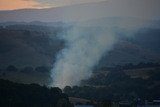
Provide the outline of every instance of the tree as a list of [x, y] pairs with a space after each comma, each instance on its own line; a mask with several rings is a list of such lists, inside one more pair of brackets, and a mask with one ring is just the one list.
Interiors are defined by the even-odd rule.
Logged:
[[10, 65], [5, 69], [8, 71], [10, 71], [17, 72], [18, 70], [14, 65]]
[[49, 72], [50, 68], [49, 70], [49, 67], [43, 66], [38, 66], [40, 67], [36, 67], [35, 70], [35, 71], [40, 72]]
[[28, 66], [26, 67], [25, 67], [20, 71], [23, 72], [28, 73], [29, 72], [33, 72], [34, 70], [32, 67]]
[[111, 107], [112, 106], [112, 102], [109, 100], [104, 100], [101, 102], [101, 106], [99, 107]]
[[62, 92], [59, 88], [55, 87], [54, 89], [53, 87], [51, 88], [43, 87], [37, 84], [21, 84], [10, 82], [12, 81], [4, 80], [0, 79], [0, 106], [3, 107], [58, 107], [55, 105], [59, 104], [60, 106], [61, 107], [71, 107], [70, 104], [69, 99], [67, 95], [63, 93]]
[[67, 86], [63, 89], [64, 93], [65, 93], [69, 95], [71, 94], [72, 88], [69, 86]]

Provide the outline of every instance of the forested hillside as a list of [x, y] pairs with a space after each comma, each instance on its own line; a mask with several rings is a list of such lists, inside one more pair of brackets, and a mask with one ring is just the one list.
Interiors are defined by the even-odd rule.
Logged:
[[[65, 41], [64, 41], [58, 37], [63, 33], [69, 27], [61, 27], [65, 24], [58, 22], [60, 23], [55, 23], [51, 26], [45, 26], [45, 22], [39, 25], [35, 24], [36, 25], [30, 25], [26, 23], [22, 24], [4, 24], [4, 26], [0, 27], [0, 78], [7, 79], [17, 82], [27, 83], [49, 84], [51, 80], [50, 75], [50, 71], [53, 66], [54, 62], [55, 62], [57, 53], [61, 51], [65, 46]], [[94, 68], [99, 69], [109, 67], [113, 67], [119, 65], [124, 65], [129, 63], [136, 64], [143, 62], [147, 63], [150, 62], [160, 62], [160, 55], [159, 57], [160, 51], [159, 45], [160, 37], [160, 30], [157, 28], [148, 28], [140, 30], [131, 37], [125, 37], [122, 32], [119, 32], [119, 37], [118, 41], [111, 50], [102, 57], [100, 61]], [[11, 70], [10, 68], [11, 65]]]
[[81, 86], [77, 86], [71, 87], [68, 86], [64, 88], [64, 92], [68, 94], [69, 96], [73, 96], [82, 98], [86, 98], [90, 99], [97, 100], [109, 99], [115, 101], [127, 100], [131, 101], [139, 99], [146, 100], [144, 99], [150, 100], [159, 99], [160, 94], [159, 89], [160, 91], [160, 66], [159, 64], [147, 63], [141, 63], [137, 65], [128, 64], [124, 66], [119, 66], [111, 68], [104, 68], [94, 72], [90, 79], [86, 79], [88, 80], [83, 80]]
[[56, 105], [63, 105], [65, 107], [70, 107], [70, 105], [69, 101], [68, 96], [63, 93], [62, 92], [59, 88], [48, 88], [45, 86], [42, 87], [42, 86], [35, 84], [21, 84], [15, 83], [5, 80], [0, 79], [0, 106], [3, 107], [62, 107]]

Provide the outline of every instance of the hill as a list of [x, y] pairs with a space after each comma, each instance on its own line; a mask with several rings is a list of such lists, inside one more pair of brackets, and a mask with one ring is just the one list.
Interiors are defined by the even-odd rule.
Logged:
[[[138, 65], [134, 65], [134, 66], [130, 64], [125, 66], [118, 66], [111, 69], [111, 68], [107, 70], [99, 70], [93, 73], [93, 75], [87, 80], [83, 80], [81, 86], [76, 86], [70, 87], [68, 86], [64, 88], [64, 92], [71, 96], [77, 97], [90, 99], [97, 100], [101, 100], [106, 99], [114, 101], [121, 101], [123, 100], [134, 101], [139, 99], [144, 100], [150, 100], [159, 99], [160, 79], [159, 80], [160, 72], [160, 65], [154, 64], [154, 67], [152, 63], [152, 67], [147, 64], [142, 64], [142, 63]], [[144, 67], [147, 66], [149, 67]]]
[[[53, 63], [57, 52], [64, 48], [64, 41], [63, 41], [58, 38], [58, 34], [59, 34], [65, 29], [60, 26], [57, 27], [55, 23], [55, 27], [44, 26], [32, 25], [12, 25], [8, 26], [7, 25], [5, 29], [0, 29], [0, 62], [1, 63], [0, 68], [5, 67], [9, 65], [14, 65], [19, 67], [30, 66], [52, 66]], [[103, 56], [98, 66], [102, 67], [109, 66], [119, 65], [123, 65], [127, 63], [134, 63], [136, 64], [140, 62], [159, 62], [160, 60], [159, 53], [160, 55], [159, 43], [160, 39], [159, 34], [160, 36], [160, 30], [156, 28], [148, 28], [143, 30], [143, 29], [139, 31], [132, 37], [124, 37], [124, 36], [120, 34], [121, 38], [118, 39], [118, 41], [110, 52]]]
[[159, 49], [160, 44], [159, 43], [160, 39], [159, 34], [160, 36], [160, 31], [159, 29], [155, 29], [149, 28], [150, 29], [141, 30], [134, 34], [134, 36], [130, 37], [123, 37], [123, 35], [119, 35], [123, 38], [120, 38], [116, 44], [115, 44], [113, 48], [108, 54], [104, 55], [100, 62], [99, 62], [98, 66], [104, 67], [109, 66], [121, 65], [125, 65], [126, 63], [130, 63], [137, 64], [140, 62], [159, 62], [160, 60], [159, 54], [160, 47]]
[[[25, 25], [21, 24], [7, 25], [4, 29], [4, 27], [0, 28], [0, 74], [1, 74], [0, 78], [7, 79], [17, 82], [27, 83], [31, 83], [48, 84], [50, 80], [50, 75], [49, 71], [52, 67], [55, 61], [55, 57], [60, 50], [64, 48], [65, 44], [64, 40], [59, 39], [58, 35], [68, 27], [61, 27], [58, 22], [58, 27], [55, 22], [55, 25], [51, 26], [34, 25], [26, 24]], [[113, 67], [117, 65], [124, 65], [130, 63], [137, 64], [141, 62], [160, 62], [160, 55], [159, 57], [160, 52], [159, 43], [160, 39], [159, 34], [160, 36], [160, 30], [157, 28], [147, 28], [139, 31], [135, 33], [133, 37], [126, 37], [121, 34], [117, 42], [114, 46], [112, 50], [104, 55], [94, 69], [99, 69], [109, 67]], [[18, 69], [18, 72], [11, 72], [7, 70], [7, 67], [11, 65], [14, 66]], [[41, 71], [45, 72], [36, 72], [36, 67], [46, 67]]]
[[[47, 27], [39, 26], [25, 25], [27, 26], [18, 25], [20, 26], [15, 25], [13, 26], [9, 26], [4, 29], [0, 29], [0, 56], [1, 62], [0, 60], [1, 66], [0, 64], [1, 68], [10, 65], [15, 65], [19, 67], [30, 66], [40, 66], [44, 65], [51, 66], [51, 64], [54, 60], [54, 58], [56, 54], [63, 46], [63, 42], [57, 39], [56, 34], [57, 36], [58, 30], [61, 28], [53, 28], [55, 27], [48, 29]], [[51, 30], [52, 28], [52, 32]]]

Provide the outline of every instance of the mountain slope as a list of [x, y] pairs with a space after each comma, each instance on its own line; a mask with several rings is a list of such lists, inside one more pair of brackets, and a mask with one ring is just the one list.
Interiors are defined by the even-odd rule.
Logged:
[[[5, 29], [0, 29], [0, 57], [1, 67], [10, 65], [10, 64], [18, 66], [38, 66], [45, 65], [49, 66], [53, 64], [57, 53], [59, 51], [64, 47], [64, 45], [63, 41], [58, 39], [57, 36], [58, 33], [62, 32], [62, 28], [60, 27], [46, 27], [40, 26], [20, 25], [15, 25], [17, 26], [12, 26], [8, 27]], [[119, 40], [114, 46], [112, 50], [104, 55], [98, 65], [100, 67], [119, 65], [119, 64], [122, 65], [128, 63], [150, 62], [160, 62], [160, 55], [159, 57], [160, 52], [159, 43], [160, 39], [159, 34], [160, 36], [160, 30], [158, 29], [151, 29], [149, 28], [144, 31], [140, 31], [137, 33], [131, 38], [123, 37], [119, 39]]]
[[[53, 32], [51, 32], [48, 30], [42, 30], [42, 28], [37, 26], [33, 27], [30, 26], [30, 29], [31, 27], [33, 31], [27, 30], [17, 30], [1, 29], [0, 32], [0, 59], [1, 67], [5, 67], [9, 65], [15, 65], [19, 67], [30, 66], [39, 66], [44, 65], [51, 66], [51, 64], [54, 60], [56, 53], [62, 48], [63, 44], [63, 42], [55, 38], [56, 36], [57, 31], [56, 30], [55, 32], [53, 27]], [[24, 28], [22, 29], [25, 29], [25, 26], [23, 26]], [[12, 27], [15, 28], [15, 26]], [[35, 27], [35, 32], [34, 30]]]
[[[42, 66], [52, 67], [56, 59], [56, 57], [57, 53], [61, 51], [60, 50], [64, 48], [65, 44], [65, 42], [59, 39], [58, 36], [66, 28], [60, 27], [62, 26], [51, 27], [35, 25], [13, 25], [9, 26], [6, 26], [6, 28], [1, 27], [0, 32], [0, 74], [1, 78], [6, 79], [7, 79], [18, 82], [29, 83], [33, 82], [41, 84], [45, 84], [49, 83], [50, 79], [50, 75], [49, 72], [45, 73], [42, 73], [34, 72], [35, 67]], [[148, 29], [138, 31], [134, 36], [130, 38], [123, 36], [120, 35], [121, 37], [110, 52], [104, 55], [96, 66], [97, 70], [98, 69], [115, 66], [118, 65], [125, 65], [129, 63], [137, 64], [141, 62], [160, 62], [160, 55], [159, 57], [160, 51], [159, 45], [160, 37], [160, 29], [156, 28], [146, 28]], [[9, 72], [5, 69], [10, 65], [14, 65], [18, 68], [20, 72]], [[27, 72], [23, 73], [21, 69], [25, 68], [26, 66], [27, 68]], [[28, 69], [28, 67], [32, 67], [33, 69]], [[43, 77], [41, 76], [44, 75]]]
[[160, 55], [159, 57], [160, 51], [159, 45], [160, 47], [160, 30], [158, 29], [150, 29], [150, 28], [143, 31], [143, 30], [138, 32], [132, 37], [126, 38], [122, 38], [115, 44], [113, 49], [107, 54], [104, 56], [103, 57], [99, 63], [99, 66], [108, 66], [119, 65], [123, 65], [127, 63], [131, 63], [136, 64], [140, 62], [160, 62]]

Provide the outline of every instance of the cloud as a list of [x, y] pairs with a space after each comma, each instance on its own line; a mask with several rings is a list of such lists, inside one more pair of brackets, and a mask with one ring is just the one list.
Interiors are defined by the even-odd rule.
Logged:
[[67, 5], [79, 4], [84, 3], [97, 2], [104, 1], [108, 1], [106, 0], [35, 0], [35, 1], [45, 4], [43, 5], [48, 5], [54, 7], [64, 6]]
[[[16, 9], [29, 8], [43, 8], [52, 7], [56, 7], [75, 4], [87, 3], [92, 2], [96, 2], [98, 1], [96, 0], [13, 0], [15, 1], [11, 0], [1, 0], [0, 3], [0, 10], [12, 10]], [[97, 2], [101, 1], [106, 1], [104, 0], [100, 0]]]
[[37, 1], [33, 0], [13, 0], [15, 1], [11, 0], [1, 0], [0, 3], [0, 10], [11, 10], [25, 8], [42, 8], [49, 7], [46, 5], [44, 5]]

